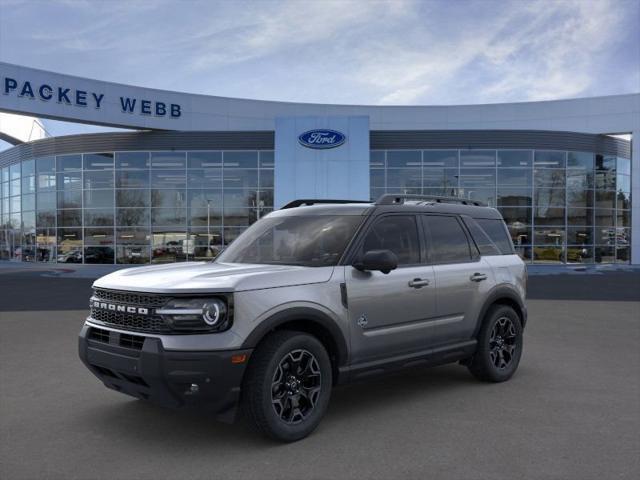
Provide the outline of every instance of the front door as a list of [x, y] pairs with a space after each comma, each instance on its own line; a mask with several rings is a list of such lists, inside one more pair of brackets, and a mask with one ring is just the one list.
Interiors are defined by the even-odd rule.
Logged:
[[425, 264], [416, 215], [391, 214], [376, 219], [368, 229], [359, 245], [356, 257], [370, 250], [384, 249], [393, 251], [398, 258], [398, 268], [387, 274], [378, 271], [362, 272], [350, 266], [345, 267], [351, 337], [352, 363], [358, 363], [425, 349], [428, 343], [429, 321], [436, 315], [434, 271], [432, 267]]

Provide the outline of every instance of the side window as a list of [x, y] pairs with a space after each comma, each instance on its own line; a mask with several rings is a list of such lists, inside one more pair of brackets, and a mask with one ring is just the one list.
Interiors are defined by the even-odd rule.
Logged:
[[479, 250], [482, 255], [501, 255], [502, 253], [485, 231], [480, 226], [472, 217], [462, 217], [464, 222], [468, 229]]
[[424, 215], [422, 218], [428, 233], [430, 252], [430, 262], [435, 264], [468, 262], [472, 259], [470, 247], [467, 237], [462, 227], [456, 217], [448, 216]]
[[399, 265], [405, 265], [416, 264], [420, 262], [420, 247], [416, 221], [414, 216], [410, 216], [391, 215], [382, 218], [376, 221], [366, 234], [363, 244], [362, 252], [383, 249], [389, 250], [396, 254]]
[[506, 255], [514, 253], [512, 242], [505, 225], [504, 221], [499, 219], [475, 219], [478, 223], [491, 239], [501, 252], [501, 253]]

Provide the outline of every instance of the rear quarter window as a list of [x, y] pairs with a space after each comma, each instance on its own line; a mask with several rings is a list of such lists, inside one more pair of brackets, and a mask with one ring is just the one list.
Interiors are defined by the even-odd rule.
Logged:
[[505, 224], [502, 219], [474, 219], [477, 223], [484, 231], [499, 250], [501, 254], [506, 255], [514, 253], [513, 245]]

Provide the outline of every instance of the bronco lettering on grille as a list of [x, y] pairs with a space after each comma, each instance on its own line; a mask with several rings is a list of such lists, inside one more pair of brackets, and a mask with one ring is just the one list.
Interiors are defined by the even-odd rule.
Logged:
[[97, 301], [94, 300], [91, 305], [95, 308], [104, 309], [118, 312], [145, 315], [149, 315], [149, 310], [148, 308], [128, 306], [124, 305], [120, 305], [109, 303]]

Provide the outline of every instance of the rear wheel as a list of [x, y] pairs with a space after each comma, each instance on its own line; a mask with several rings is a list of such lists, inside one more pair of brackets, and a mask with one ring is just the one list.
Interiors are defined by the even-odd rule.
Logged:
[[503, 305], [495, 305], [488, 311], [478, 336], [478, 344], [477, 349], [468, 367], [471, 373], [477, 378], [484, 381], [499, 382], [508, 380], [516, 371], [522, 354], [523, 348], [522, 328], [519, 316], [511, 307]]
[[251, 426], [258, 431], [276, 440], [291, 442], [304, 438], [316, 428], [328, 407], [332, 384], [332, 371], [330, 359], [322, 343], [314, 337], [305, 333], [290, 331], [280, 331], [270, 335], [259, 345], [252, 357], [244, 384], [243, 393], [243, 409]]

